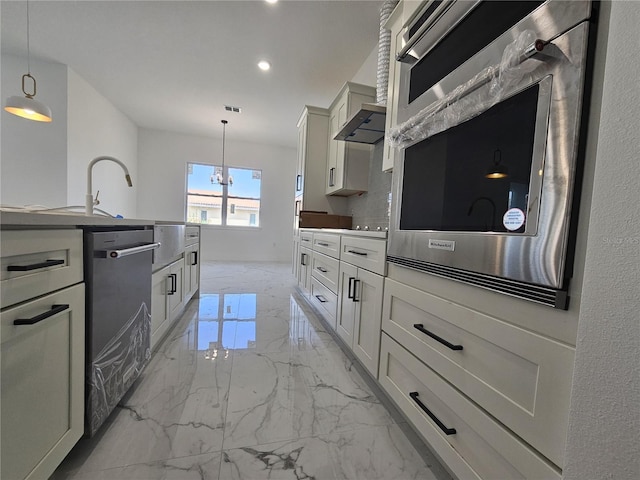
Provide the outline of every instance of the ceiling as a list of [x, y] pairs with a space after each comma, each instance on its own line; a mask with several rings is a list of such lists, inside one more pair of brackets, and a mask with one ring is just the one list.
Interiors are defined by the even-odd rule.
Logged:
[[[294, 147], [296, 143], [296, 122], [305, 104], [328, 107], [344, 82], [352, 79], [377, 44], [381, 1], [355, 0], [282, 0], [272, 5], [262, 0], [206, 1], [29, 1], [31, 58], [66, 64], [140, 127], [216, 137], [222, 136], [221, 119], [228, 119], [227, 139], [247, 141]], [[2, 1], [0, 5], [2, 53], [26, 56], [26, 1]], [[271, 71], [263, 72], [256, 65], [261, 58], [272, 63]], [[225, 112], [225, 105], [241, 107], [241, 114]], [[37, 68], [32, 68], [33, 75], [37, 78]]]

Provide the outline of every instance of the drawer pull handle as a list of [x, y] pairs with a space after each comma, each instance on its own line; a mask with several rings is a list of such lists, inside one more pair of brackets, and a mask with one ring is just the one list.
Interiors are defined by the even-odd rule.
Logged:
[[365, 252], [361, 252], [353, 250], [348, 250], [348, 254], [349, 253], [362, 256], [367, 256], [367, 253]]
[[28, 319], [18, 319], [14, 320], [13, 325], [32, 325], [44, 320], [52, 316], [65, 310], [69, 309], [69, 304], [62, 304], [60, 305], [53, 305], [50, 310], [38, 315]]
[[463, 345], [456, 345], [451, 343], [431, 332], [424, 328], [423, 324], [414, 324], [413, 327], [432, 338], [442, 344], [449, 348], [449, 349], [458, 351], [463, 350]]
[[330, 246], [329, 243], [323, 242], [317, 242], [317, 245], [324, 247], [328, 247]]
[[298, 174], [296, 177], [296, 191], [301, 191], [302, 189], [302, 175]]
[[409, 395], [420, 408], [429, 416], [446, 435], [452, 435], [457, 433], [455, 428], [448, 428], [420, 401], [418, 392], [410, 392]]
[[317, 268], [316, 266], [316, 269], [323, 273], [327, 273], [329, 271], [326, 268], [318, 266]]
[[7, 268], [8, 271], [30, 271], [38, 269], [45, 268], [58, 265], [62, 265], [66, 262], [63, 260], [46, 260], [43, 262], [27, 265], [9, 265]]
[[322, 303], [327, 303], [327, 300], [321, 295], [315, 295], [316, 298]]
[[192, 251], [192, 256], [193, 260], [191, 264], [193, 266], [197, 265], [198, 263], [198, 251], [194, 251], [193, 253]]
[[166, 293], [169, 295], [174, 295], [177, 291], [177, 274], [169, 274], [168, 278], [169, 277], [171, 281], [171, 285], [170, 290]]
[[348, 299], [353, 299], [355, 296], [355, 292], [352, 293], [352, 286], [354, 281], [356, 280], [355, 277], [349, 277], [348, 288]]
[[302, 266], [306, 266], [307, 265], [306, 260], [307, 254], [305, 253], [301, 253], [301, 264]]
[[353, 286], [354, 284], [353, 293], [352, 302], [358, 302], [361, 300], [355, 297], [358, 290], [358, 285], [360, 281], [360, 279], [355, 278], [354, 281]]

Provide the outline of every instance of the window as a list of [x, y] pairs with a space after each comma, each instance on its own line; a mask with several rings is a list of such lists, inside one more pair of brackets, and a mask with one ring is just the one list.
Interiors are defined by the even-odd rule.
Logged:
[[[187, 222], [198, 223], [209, 225], [259, 227], [261, 193], [261, 170], [232, 167], [225, 167], [225, 173], [220, 166], [192, 163], [187, 164], [187, 185], [186, 216]], [[225, 179], [231, 176], [233, 180], [232, 185], [220, 185], [217, 181], [217, 174], [222, 175]]]

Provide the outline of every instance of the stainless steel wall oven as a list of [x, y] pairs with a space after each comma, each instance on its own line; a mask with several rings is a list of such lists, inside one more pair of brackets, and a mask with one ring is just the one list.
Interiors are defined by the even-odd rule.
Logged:
[[392, 145], [401, 150], [394, 165], [393, 196], [388, 261], [560, 308], [568, 308], [568, 280], [571, 275], [577, 194], [579, 190], [586, 111], [585, 93], [588, 89], [596, 10], [592, 1], [538, 1], [510, 2], [444, 0], [428, 2], [404, 32], [405, 45], [397, 57], [402, 62], [397, 126], [387, 134]]

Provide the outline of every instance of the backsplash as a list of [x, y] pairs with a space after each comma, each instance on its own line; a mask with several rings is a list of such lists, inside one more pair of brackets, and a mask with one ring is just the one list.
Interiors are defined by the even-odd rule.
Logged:
[[367, 225], [371, 231], [379, 227], [383, 230], [389, 226], [390, 205], [391, 195], [391, 186], [392, 174], [383, 172], [382, 169], [382, 161], [384, 142], [381, 141], [376, 144], [370, 160], [369, 173], [368, 192], [358, 195], [354, 195], [348, 198], [348, 203], [347, 212], [354, 218], [352, 223], [354, 230], [358, 225], [362, 228]]

